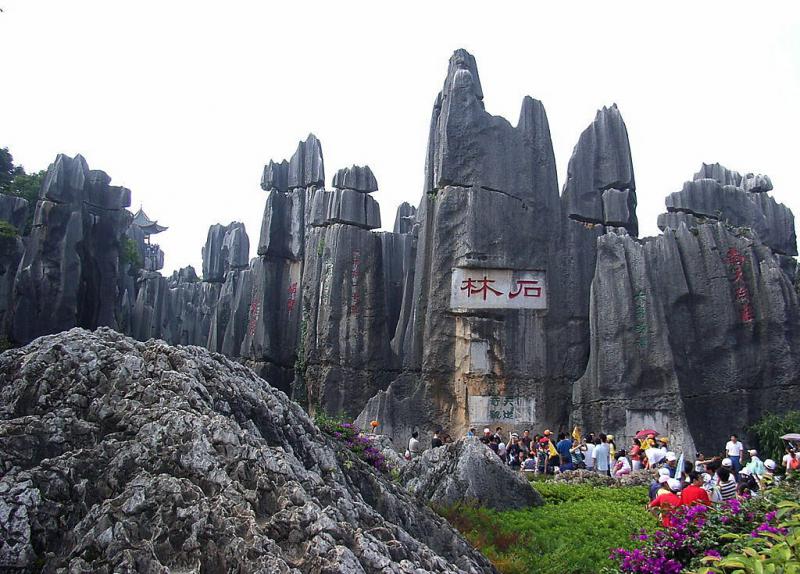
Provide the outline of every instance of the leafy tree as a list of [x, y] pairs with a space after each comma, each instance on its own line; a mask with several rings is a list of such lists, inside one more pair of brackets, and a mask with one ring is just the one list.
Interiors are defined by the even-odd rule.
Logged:
[[17, 175], [24, 174], [24, 169], [20, 166], [14, 166], [13, 157], [7, 148], [0, 148], [0, 193], [8, 193], [7, 189], [13, 180]]
[[44, 170], [31, 174], [27, 174], [21, 165], [14, 166], [12, 154], [6, 148], [1, 148], [0, 153], [0, 193], [22, 198], [28, 200], [28, 214], [25, 225], [21, 231], [23, 235], [28, 235], [32, 225], [34, 213], [39, 192], [46, 173]]
[[784, 453], [784, 442], [780, 437], [785, 434], [800, 432], [800, 411], [789, 411], [780, 415], [768, 413], [763, 416], [760, 420], [749, 428], [749, 431], [753, 433], [757, 440], [759, 448], [759, 454], [764, 458], [772, 458], [776, 460], [780, 460]]

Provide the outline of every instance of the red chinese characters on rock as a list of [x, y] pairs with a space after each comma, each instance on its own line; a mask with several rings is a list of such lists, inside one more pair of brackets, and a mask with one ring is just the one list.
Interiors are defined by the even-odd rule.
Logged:
[[290, 313], [295, 307], [297, 302], [297, 282], [292, 282], [288, 288], [288, 292], [289, 296], [287, 302], [287, 308]]
[[[485, 274], [482, 279], [475, 279], [468, 277], [462, 281], [461, 290], [466, 292], [468, 298], [474, 295], [481, 297], [485, 301], [490, 292], [496, 297], [502, 297], [505, 293], [491, 286], [496, 281], [488, 278]], [[536, 280], [517, 280], [513, 289], [507, 295], [508, 299], [513, 299], [520, 295], [524, 297], [538, 298], [541, 297], [542, 291], [541, 287], [537, 286], [540, 282]]]
[[730, 266], [733, 276], [733, 281], [735, 298], [740, 308], [740, 317], [743, 323], [748, 323], [754, 321], [755, 317], [751, 302], [751, 297], [744, 278], [744, 264], [746, 260], [745, 256], [738, 251], [738, 249], [731, 247], [727, 252], [724, 262]]
[[351, 276], [352, 297], [351, 302], [350, 311], [354, 314], [359, 312], [360, 304], [360, 296], [358, 290], [359, 271], [361, 262], [360, 259], [360, 250], [353, 250], [353, 258]]

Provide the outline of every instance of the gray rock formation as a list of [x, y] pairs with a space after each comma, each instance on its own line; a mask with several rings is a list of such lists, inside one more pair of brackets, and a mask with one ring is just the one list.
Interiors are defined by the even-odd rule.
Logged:
[[307, 139], [298, 143], [298, 147], [295, 153], [289, 161], [287, 184], [288, 190], [299, 188], [307, 188], [311, 186], [324, 187], [325, 176], [324, 171], [324, 164], [321, 145], [318, 139], [310, 133]]
[[80, 326], [91, 328], [99, 326], [117, 327], [120, 265], [120, 242], [131, 221], [131, 215], [125, 208], [130, 205], [130, 191], [123, 187], [109, 186], [110, 178], [103, 172], [90, 170], [83, 157], [59, 155], [47, 171], [36, 208], [32, 230], [16, 277], [11, 338], [18, 342], [26, 342], [39, 335]]
[[[412, 430], [442, 427], [455, 434], [464, 431], [471, 424], [554, 425], [567, 418], [569, 378], [580, 376], [585, 366], [585, 352], [572, 352], [566, 332], [572, 312], [567, 307], [562, 271], [564, 262], [562, 214], [548, 124], [542, 103], [526, 96], [517, 126], [485, 112], [473, 57], [460, 50], [451, 57], [448, 75], [433, 111], [426, 172], [426, 186], [411, 237], [417, 251], [414, 271], [406, 274], [402, 304], [392, 345], [406, 372], [371, 399], [358, 418], [359, 424], [377, 417], [385, 433], [404, 443]], [[495, 270], [510, 270], [546, 277], [546, 304], [537, 308], [507, 308], [453, 308], [452, 293], [470, 289], [469, 297], [482, 298], [475, 283]], [[522, 284], [512, 280], [502, 293], [483, 291], [486, 296], [510, 300], [523, 292], [518, 287], [531, 281], [525, 278]], [[504, 410], [489, 408], [491, 403], [508, 399], [515, 405]], [[542, 291], [532, 287], [524, 297], [541, 297]]]
[[355, 416], [371, 396], [388, 384], [391, 373], [391, 355], [386, 321], [385, 298], [381, 239], [379, 235], [352, 225], [335, 224], [309, 229], [302, 284], [302, 338], [300, 342], [300, 358], [310, 405], [317, 405], [329, 413], [342, 413]]
[[378, 190], [377, 180], [369, 166], [359, 166], [353, 165], [352, 167], [339, 169], [335, 175], [332, 184], [334, 188], [341, 189], [347, 189], [357, 191], [364, 193], [371, 193]]
[[5, 221], [14, 226], [21, 235], [27, 218], [28, 210], [28, 201], [22, 198], [4, 194], [0, 194], [0, 220]]
[[330, 197], [327, 201], [327, 214], [325, 222], [330, 224], [337, 223], [342, 223], [375, 230], [381, 226], [380, 211], [377, 202], [369, 195], [348, 189], [337, 189], [330, 193]]
[[398, 234], [405, 234], [410, 233], [414, 224], [416, 217], [416, 208], [405, 202], [403, 202], [398, 206], [393, 228], [393, 233]]
[[233, 222], [227, 226], [217, 224], [210, 226], [205, 245], [202, 249], [203, 271], [203, 280], [209, 282], [223, 282], [229, 270], [247, 268], [249, 260], [249, 239], [243, 223]]
[[214, 572], [494, 572], [492, 565], [424, 504], [325, 437], [301, 409], [245, 367], [196, 347], [171, 347], [158, 340], [140, 343], [106, 329], [91, 333], [77, 329], [37, 340], [0, 356], [0, 509], [0, 564], [4, 570], [28, 571], [135, 572], [197, 571]]
[[[719, 220], [735, 227], [748, 227], [757, 233], [760, 240], [770, 247], [777, 254], [797, 256], [797, 246], [793, 214], [787, 207], [778, 203], [766, 193], [766, 180], [771, 190], [772, 185], [767, 176], [759, 176], [761, 182], [751, 185], [747, 183], [757, 181], [755, 177], [742, 178], [738, 173], [717, 164], [710, 166], [703, 164], [703, 168], [695, 176], [695, 180], [686, 182], [681, 191], [670, 194], [666, 200], [667, 212], [680, 212], [704, 218]], [[698, 176], [706, 173], [715, 174], [716, 178], [702, 178]], [[749, 189], [758, 191], [748, 191], [739, 185], [750, 185]], [[667, 218], [663, 217], [663, 224], [667, 225]], [[741, 182], [738, 184], [722, 182]], [[671, 216], [673, 222], [678, 220]]]
[[794, 288], [772, 251], [763, 243], [720, 222], [697, 220], [692, 228], [681, 222], [676, 229], [666, 228], [664, 234], [641, 243], [632, 238], [611, 233], [600, 237], [591, 301], [591, 355], [585, 375], [573, 387], [573, 421], [588, 429], [604, 429], [626, 444], [642, 427], [662, 429], [685, 451], [716, 449], [729, 433], [745, 429], [767, 411], [798, 408], [797, 379], [800, 368], [800, 350], [796, 334], [800, 310]]
[[280, 163], [276, 163], [271, 160], [264, 168], [261, 183], [261, 187], [266, 191], [276, 190], [284, 193], [288, 192], [288, 182], [289, 164], [285, 159]]
[[564, 198], [568, 216], [577, 220], [593, 223], [624, 227], [634, 236], [638, 234], [638, 224], [635, 211], [636, 207], [635, 182], [627, 130], [615, 103], [609, 108], [605, 107], [598, 111], [594, 121], [581, 135], [569, 163], [566, 183], [564, 187]]
[[474, 503], [500, 511], [520, 509], [543, 504], [542, 498], [520, 471], [513, 470], [507, 465], [490, 449], [476, 438], [464, 439], [438, 448], [426, 450], [421, 456], [405, 465], [400, 475], [400, 479], [407, 489], [423, 502], [443, 506], [459, 503]]
[[23, 240], [20, 235], [25, 226], [28, 214], [28, 201], [22, 198], [0, 194], [0, 220], [9, 223], [14, 228], [0, 235], [0, 342], [7, 346], [10, 342], [9, 336], [12, 326], [12, 313], [14, 302], [14, 281], [19, 263], [24, 253], [25, 247]]

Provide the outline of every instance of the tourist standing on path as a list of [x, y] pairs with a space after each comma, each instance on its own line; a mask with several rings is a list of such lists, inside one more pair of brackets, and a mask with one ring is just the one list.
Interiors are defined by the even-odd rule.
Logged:
[[591, 433], [587, 438], [586, 445], [585, 458], [584, 462], [587, 470], [594, 471], [594, 460], [593, 453], [595, 448], [594, 439]]
[[633, 438], [633, 444], [629, 452], [631, 462], [632, 470], [635, 471], [642, 469], [642, 452], [641, 441], [637, 438]]
[[439, 431], [436, 431], [433, 436], [431, 443], [431, 448], [437, 448], [444, 445], [443, 444], [443, 443], [439, 436]]
[[592, 455], [594, 459], [594, 468], [598, 473], [610, 476], [611, 461], [610, 456], [610, 449], [608, 444], [606, 434], [601, 433], [593, 451]]
[[743, 450], [743, 445], [738, 439], [736, 435], [731, 435], [730, 441], [725, 446], [726, 455], [731, 461], [733, 470], [735, 474], [738, 473], [741, 468], [741, 457]]

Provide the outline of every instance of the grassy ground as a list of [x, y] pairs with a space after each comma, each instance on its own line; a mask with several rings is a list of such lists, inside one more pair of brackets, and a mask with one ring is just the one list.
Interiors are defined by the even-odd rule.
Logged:
[[656, 526], [655, 519], [644, 510], [648, 500], [646, 487], [617, 488], [545, 482], [536, 482], [535, 487], [547, 501], [544, 506], [525, 510], [500, 512], [463, 505], [440, 509], [440, 513], [476, 547], [490, 559], [502, 573], [519, 574], [533, 572], [543, 574], [584, 574], [600, 572], [604, 567], [612, 565], [608, 557], [611, 549], [618, 547], [632, 548], [631, 534], [643, 528], [651, 529]]

